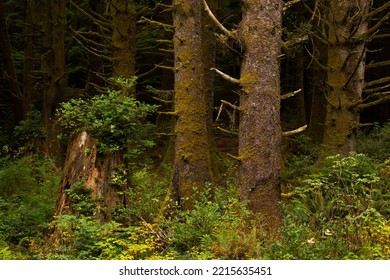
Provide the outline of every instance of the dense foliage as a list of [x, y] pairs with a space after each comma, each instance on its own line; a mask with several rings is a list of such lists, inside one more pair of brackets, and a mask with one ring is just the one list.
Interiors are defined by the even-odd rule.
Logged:
[[82, 99], [73, 99], [66, 103], [62, 103], [62, 107], [58, 111], [61, 123], [65, 129], [64, 132], [75, 133], [82, 131], [89, 133], [98, 140], [98, 149], [99, 153], [106, 154], [124, 150], [131, 146], [129, 153], [137, 154], [144, 148], [152, 147], [154, 144], [152, 140], [154, 126], [150, 123], [145, 121], [148, 115], [156, 110], [157, 106], [142, 103], [138, 101], [132, 96], [128, 96], [123, 94], [129, 89], [135, 86], [135, 78], [131, 79], [118, 78], [114, 82], [122, 88], [119, 90], [108, 90], [108, 94], [97, 95], [88, 100]]
[[[173, 217], [163, 217], [159, 211], [164, 199], [171, 172], [163, 172], [146, 165], [134, 172], [129, 195], [134, 204], [128, 209], [123, 209], [132, 217], [132, 225], [128, 226], [117, 221], [101, 224], [92, 217], [90, 211], [94, 202], [87, 193], [79, 193], [75, 187], [71, 196], [79, 210], [76, 215], [67, 214], [52, 218], [55, 189], [58, 182], [58, 172], [49, 161], [36, 157], [26, 157], [15, 161], [3, 159], [0, 174], [1, 201], [0, 210], [2, 215], [0, 255], [2, 259], [24, 258], [43, 259], [253, 259], [261, 258], [274, 259], [390, 259], [390, 226], [388, 220], [390, 216], [390, 199], [388, 191], [390, 180], [390, 161], [378, 161], [379, 153], [370, 157], [363, 154], [352, 154], [347, 157], [335, 156], [329, 157], [323, 166], [315, 168], [309, 166], [284, 187], [283, 201], [280, 206], [283, 214], [283, 223], [277, 236], [270, 236], [263, 227], [260, 216], [255, 218], [238, 199], [235, 187], [235, 165], [227, 158], [223, 178], [227, 185], [218, 187], [213, 195], [207, 186], [206, 192], [200, 193], [194, 209]], [[311, 156], [307, 153], [308, 145], [295, 145], [293, 160], [298, 161]], [[379, 145], [382, 138], [377, 138], [378, 133], [385, 134], [389, 127], [385, 126], [364, 137], [361, 141], [372, 141]], [[286, 176], [291, 177], [298, 163], [290, 161]], [[55, 232], [48, 237], [45, 233]], [[31, 186], [36, 191], [30, 192]]]

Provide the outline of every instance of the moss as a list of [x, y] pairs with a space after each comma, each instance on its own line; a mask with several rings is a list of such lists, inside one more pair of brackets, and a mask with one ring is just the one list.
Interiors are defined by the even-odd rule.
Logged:
[[252, 71], [253, 72], [248, 72], [243, 75], [241, 75], [240, 80], [244, 88], [247, 85], [252, 85], [256, 83], [259, 79], [259, 73]]

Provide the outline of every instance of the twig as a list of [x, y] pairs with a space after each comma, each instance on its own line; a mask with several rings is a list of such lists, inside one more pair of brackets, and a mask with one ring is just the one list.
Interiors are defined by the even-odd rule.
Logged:
[[283, 8], [283, 12], [290, 8], [291, 6], [302, 1], [303, 0], [292, 0], [290, 1], [289, 1], [285, 3]]
[[294, 96], [298, 93], [302, 91], [302, 89], [298, 89], [298, 90], [291, 92], [281, 95], [281, 100], [283, 100]]
[[282, 136], [286, 137], [294, 135], [299, 133], [303, 131], [307, 128], [307, 125], [305, 125], [303, 126], [298, 128], [294, 130], [283, 132], [282, 131]]
[[241, 109], [240, 107], [233, 104], [227, 101], [223, 100], [221, 100], [221, 104], [222, 103], [229, 106], [238, 111], [242, 110]]
[[234, 78], [227, 74], [215, 68], [211, 68], [210, 70], [214, 71], [223, 78], [228, 81], [235, 84], [241, 84], [241, 81], [238, 79]]
[[233, 135], [237, 136], [239, 134], [236, 132], [224, 129], [218, 126], [217, 129], [218, 129], [223, 132]]

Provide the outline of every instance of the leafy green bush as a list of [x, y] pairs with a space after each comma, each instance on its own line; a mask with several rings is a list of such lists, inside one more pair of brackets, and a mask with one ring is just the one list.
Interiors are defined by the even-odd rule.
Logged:
[[51, 219], [55, 209], [55, 201], [59, 178], [58, 172], [51, 161], [33, 156], [29, 156], [16, 161], [9, 161], [7, 165], [0, 170], [0, 239], [11, 243], [16, 244], [27, 238], [34, 238], [41, 237]]
[[170, 182], [172, 170], [169, 166], [162, 167], [157, 171], [153, 170], [153, 166], [145, 165], [145, 166], [135, 169], [131, 175], [129, 188], [124, 191], [129, 201], [131, 202], [126, 209], [117, 209], [117, 215], [124, 215], [129, 219], [130, 224], [137, 224], [141, 221], [145, 221], [150, 223], [154, 223], [160, 211], [162, 203], [165, 199]]
[[214, 196], [210, 193], [210, 188], [206, 188], [205, 192], [198, 194], [200, 198], [195, 204], [194, 209], [184, 212], [180, 212], [177, 217], [164, 223], [164, 226], [169, 233], [167, 236], [173, 255], [178, 259], [248, 259], [255, 258], [260, 256], [259, 237], [262, 233], [261, 227], [259, 228], [253, 216], [239, 200], [235, 189], [217, 188]]
[[76, 182], [68, 189], [64, 191], [69, 195], [70, 200], [70, 204], [72, 205], [73, 210], [76, 215], [77, 216], [81, 215], [86, 216], [92, 216], [93, 212], [96, 208], [96, 204], [94, 199], [92, 198], [90, 189], [86, 189], [85, 186], [84, 182], [80, 181], [82, 182]]
[[[387, 188], [382, 184], [383, 178], [380, 173], [381, 166], [374, 162], [368, 157], [362, 154], [352, 154], [348, 157], [343, 158], [339, 156], [329, 157], [326, 166], [314, 173], [306, 176], [301, 180], [301, 184], [294, 189], [292, 200], [282, 207], [284, 214], [284, 222], [281, 230], [282, 236], [280, 240], [268, 246], [265, 250], [268, 258], [285, 259], [352, 259], [356, 258], [381, 259], [389, 258], [389, 251], [383, 240], [390, 241], [387, 231], [388, 225], [381, 208], [377, 207], [379, 201], [389, 202], [388, 198], [384, 197], [387, 193]], [[377, 232], [380, 238], [373, 238], [372, 232]]]
[[369, 132], [364, 132], [363, 130], [359, 131], [358, 135], [357, 148], [358, 152], [365, 154], [379, 162], [382, 162], [390, 158], [390, 123], [387, 123], [382, 126], [377, 125], [372, 128]]
[[14, 260], [16, 259], [14, 254], [13, 253], [10, 249], [7, 243], [3, 241], [0, 240], [0, 260]]
[[54, 220], [51, 224], [55, 235], [54, 244], [51, 244], [48, 252], [39, 256], [40, 258], [49, 259], [107, 259], [111, 260], [116, 259], [126, 259], [130, 260], [137, 259], [165, 259], [170, 258], [168, 255], [164, 256], [161, 239], [158, 233], [159, 229], [155, 225], [147, 223], [142, 223], [138, 226], [124, 227], [119, 223], [111, 222], [105, 224], [101, 224], [92, 217], [77, 216], [71, 215], [61, 215]]
[[45, 137], [46, 133], [42, 123], [42, 118], [41, 114], [38, 110], [34, 109], [27, 113], [26, 119], [22, 121], [15, 127], [14, 132], [16, 137], [26, 145], [31, 144], [31, 139], [41, 138]]
[[286, 140], [288, 144], [288, 156], [284, 164], [284, 168], [282, 168], [282, 182], [284, 186], [295, 183], [296, 179], [301, 177], [305, 174], [309, 174], [319, 154], [320, 146], [313, 141], [309, 136], [304, 134], [293, 137]]
[[93, 97], [89, 100], [79, 99], [73, 99], [66, 103], [62, 103], [58, 113], [62, 125], [69, 134], [85, 130], [98, 140], [98, 151], [103, 154], [108, 154], [117, 151], [123, 151], [131, 147], [127, 152], [129, 157], [134, 157], [140, 154], [143, 149], [152, 147], [154, 143], [152, 138], [154, 126], [152, 124], [145, 121], [147, 116], [151, 113], [155, 111], [157, 107], [153, 105], [144, 104], [138, 101], [134, 97], [124, 95], [126, 88], [133, 86], [134, 80], [117, 79], [117, 83], [123, 88], [120, 90], [108, 90], [108, 94]]

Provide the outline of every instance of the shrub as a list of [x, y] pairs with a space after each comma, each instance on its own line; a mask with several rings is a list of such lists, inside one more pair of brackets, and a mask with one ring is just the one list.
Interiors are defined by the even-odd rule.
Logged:
[[[112, 90], [108, 90], [108, 94], [95, 96], [88, 100], [80, 99], [73, 99], [66, 103], [62, 103], [58, 113], [62, 125], [68, 133], [72, 133], [84, 130], [89, 133], [98, 140], [98, 151], [103, 154], [108, 154], [117, 151], [127, 151], [128, 158], [138, 156], [143, 149], [152, 147], [154, 144], [151, 137], [154, 126], [144, 120], [148, 115], [156, 110], [157, 106], [144, 104], [138, 101], [134, 97], [124, 95], [124, 89], [120, 91]], [[122, 87], [130, 87], [134, 81], [120, 79], [116, 81]]]
[[176, 259], [247, 259], [259, 257], [260, 253], [259, 241], [259, 237], [262, 233], [261, 228], [257, 228], [256, 220], [246, 208], [244, 204], [239, 201], [235, 189], [216, 188], [215, 197], [211, 193], [210, 188], [206, 188], [205, 192], [197, 194], [200, 198], [195, 204], [194, 208], [185, 212], [181, 212], [172, 220], [166, 221], [164, 225], [168, 233], [167, 237]]
[[0, 239], [16, 244], [27, 238], [34, 238], [41, 237], [51, 219], [55, 209], [55, 200], [59, 179], [59, 175], [52, 162], [48, 160], [34, 156], [30, 156], [14, 161], [9, 161], [7, 165], [0, 170]]
[[373, 127], [373, 129], [368, 132], [364, 132], [363, 130], [359, 131], [358, 135], [357, 148], [358, 152], [365, 154], [379, 162], [383, 162], [390, 158], [390, 123], [387, 123], [382, 126], [377, 125]]
[[170, 256], [165, 256], [162, 248], [163, 243], [158, 232], [159, 230], [157, 226], [149, 223], [142, 223], [138, 226], [133, 226], [124, 228], [120, 223], [110, 222], [102, 225], [92, 217], [88, 217], [69, 215], [61, 215], [54, 220], [51, 225], [54, 231], [55, 239], [55, 243], [50, 246], [48, 253], [40, 256], [41, 258], [56, 259], [106, 259], [110, 260], [119, 259], [125, 260], [142, 259], [166, 259]]
[[[364, 258], [372, 259], [389, 257], [388, 247], [383, 241], [388, 241], [387, 228], [387, 222], [380, 208], [377, 208], [378, 202], [383, 200], [388, 203], [388, 199], [382, 196], [388, 192], [382, 183], [383, 179], [380, 174], [381, 166], [362, 154], [353, 154], [344, 158], [337, 156], [329, 157], [326, 166], [314, 173], [306, 176], [301, 180], [301, 184], [292, 191], [293, 198], [282, 207], [284, 214], [284, 222], [281, 230], [282, 236], [281, 240], [265, 248], [269, 258], [306, 259], [345, 259]], [[382, 237], [374, 238], [373, 232], [377, 233]]]

